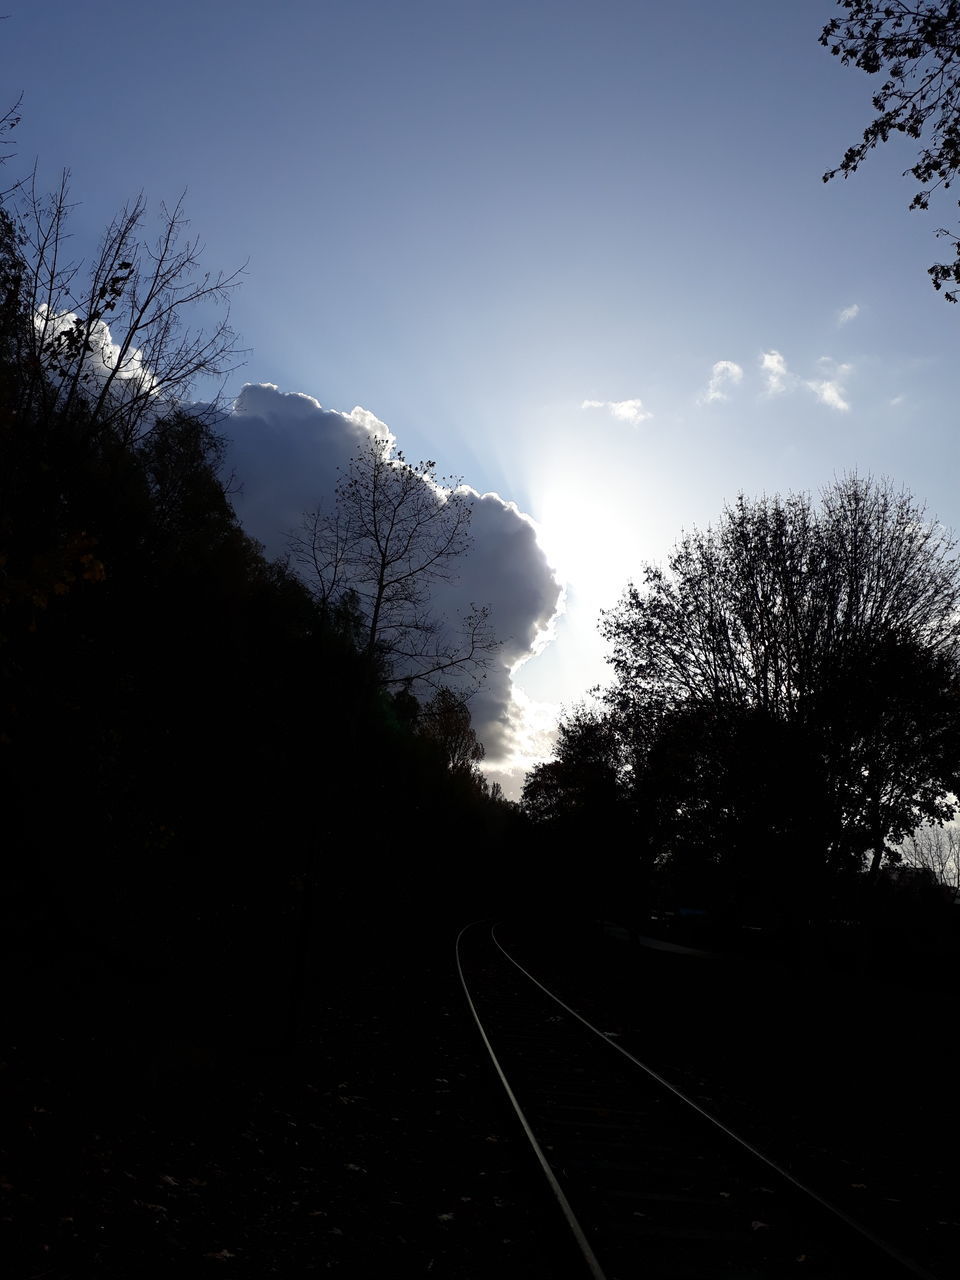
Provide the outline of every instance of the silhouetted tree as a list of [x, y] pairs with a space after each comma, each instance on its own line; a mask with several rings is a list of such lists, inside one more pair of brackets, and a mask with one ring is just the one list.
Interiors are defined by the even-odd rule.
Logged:
[[960, 891], [960, 829], [953, 826], [923, 826], [909, 836], [900, 847], [902, 864], [915, 870], [929, 873], [937, 885], [946, 890], [955, 899]]
[[821, 757], [803, 726], [778, 718], [759, 708], [683, 704], [661, 719], [637, 783], [660, 862], [660, 878], [670, 896], [749, 915], [758, 911], [768, 919], [804, 917], [824, 905], [827, 894], [846, 871], [828, 860], [835, 817]]
[[[960, 762], [960, 708], [957, 677], [960, 640], [960, 578], [953, 540], [906, 493], [852, 476], [825, 491], [819, 511], [803, 495], [750, 502], [742, 496], [715, 527], [685, 535], [669, 557], [667, 570], [648, 565], [641, 588], [631, 584], [618, 606], [602, 619], [616, 679], [605, 697], [622, 732], [654, 715], [655, 735], [701, 718], [720, 727], [750, 723], [790, 777], [791, 761], [802, 759], [804, 786], [820, 775], [815, 803], [825, 856], [840, 865], [858, 867], [866, 851], [873, 850], [872, 871], [876, 877], [888, 841], [898, 841], [923, 821], [943, 821], [953, 815]], [[714, 762], [698, 766], [690, 788], [700, 791], [731, 773], [722, 734], [715, 746], [710, 732], [694, 753]], [[761, 763], [765, 748], [754, 744], [745, 756]], [[780, 724], [790, 729], [789, 751], [782, 747]], [[733, 793], [750, 789], [748, 771]]]
[[526, 777], [521, 798], [521, 812], [532, 824], [533, 845], [541, 857], [555, 862], [557, 842], [562, 840], [577, 850], [577, 867], [585, 857], [589, 862], [589, 885], [582, 875], [565, 891], [574, 893], [582, 909], [589, 902], [601, 915], [624, 910], [641, 913], [650, 906], [649, 893], [657, 851], [651, 839], [650, 811], [637, 785], [637, 759], [641, 750], [639, 726], [621, 724], [615, 715], [598, 707], [579, 705], [559, 725], [554, 759], [534, 767]]
[[559, 726], [554, 759], [534, 767], [525, 779], [521, 803], [528, 816], [538, 823], [572, 823], [581, 828], [604, 829], [612, 820], [622, 794], [625, 766], [623, 740], [612, 717], [595, 709], [579, 706]]
[[467, 701], [463, 696], [448, 688], [440, 688], [421, 711], [418, 726], [420, 734], [438, 747], [450, 771], [461, 776], [478, 776], [477, 767], [485, 755], [485, 749], [472, 726]]
[[[848, 148], [840, 165], [824, 174], [824, 181], [854, 173], [871, 150], [897, 132], [918, 141], [928, 135], [917, 160], [907, 171], [921, 186], [909, 207], [927, 210], [932, 196], [939, 188], [948, 189], [960, 170], [960, 8], [957, 0], [837, 0], [846, 12], [825, 24], [819, 41], [846, 65], [851, 64], [872, 75], [884, 73], [886, 78], [873, 97], [874, 119], [867, 125], [860, 142]], [[928, 269], [935, 288], [960, 285], [960, 241], [955, 233], [942, 228], [936, 233], [952, 242], [956, 253], [953, 262], [935, 264]], [[958, 288], [947, 288], [945, 298], [956, 303]]]
[[0, 118], [0, 166], [10, 158], [10, 154], [2, 149], [12, 145], [11, 140], [5, 136], [16, 128], [21, 118], [20, 113], [21, 97], [14, 105], [8, 108]]
[[464, 674], [478, 682], [498, 645], [489, 628], [489, 608], [473, 606], [471, 614], [452, 625], [434, 609], [430, 595], [435, 585], [456, 580], [458, 561], [470, 546], [471, 507], [457, 480], [437, 479], [434, 461], [411, 466], [400, 452], [392, 457], [388, 440], [376, 437], [361, 445], [337, 486], [333, 511], [321, 507], [305, 517], [302, 531], [290, 540], [294, 558], [305, 570], [318, 602], [328, 611], [347, 608], [355, 617], [367, 658], [379, 665], [384, 685], [416, 680], [436, 687], [453, 674]]
[[171, 209], [161, 205], [161, 229], [152, 243], [144, 238], [147, 205], [142, 193], [120, 211], [107, 228], [88, 271], [69, 257], [69, 191], [66, 173], [55, 193], [43, 194], [33, 184], [14, 188], [6, 210], [17, 239], [20, 278], [17, 291], [21, 322], [16, 330], [17, 350], [13, 353], [20, 370], [18, 412], [32, 406], [66, 415], [81, 408], [99, 428], [110, 426], [123, 440], [134, 441], [161, 417], [178, 407], [197, 379], [220, 377], [236, 367], [238, 350], [227, 312], [210, 330], [188, 327], [184, 317], [195, 305], [226, 304], [242, 272], [214, 273], [202, 270], [200, 240], [190, 236], [181, 198]]
[[536, 764], [525, 777], [521, 798], [521, 805], [524, 812], [533, 822], [543, 824], [554, 824], [566, 818], [575, 799], [575, 794], [569, 785], [569, 775], [561, 761], [555, 759]]
[[[490, 799], [476, 765], [479, 749], [458, 701], [436, 710], [437, 740], [421, 731], [422, 709], [408, 688], [384, 689], [383, 651], [373, 644], [358, 590], [317, 600], [287, 565], [269, 562], [239, 525], [221, 474], [223, 446], [211, 414], [192, 415], [176, 401], [194, 357], [226, 348], [165, 327], [195, 286], [179, 292], [175, 270], [187, 262], [170, 240], [169, 313], [126, 312], [127, 333], [156, 315], [155, 338], [170, 338], [165, 390], [133, 352], [96, 351], [102, 324], [129, 303], [131, 214], [110, 231], [98, 278], [62, 342], [49, 344], [62, 329], [36, 307], [37, 280], [60, 281], [50, 258], [66, 214], [55, 198], [38, 255], [21, 219], [0, 208], [0, 773], [4, 786], [4, 858], [0, 873], [0, 934], [13, 950], [1, 960], [29, 969], [18, 1003], [28, 1018], [39, 1008], [57, 1033], [75, 1017], [89, 1034], [130, 1034], [143, 973], [166, 991], [166, 1013], [151, 996], [148, 1021], [241, 1020], [269, 1035], [285, 1012], [293, 1035], [312, 961], [311, 938], [336, 928], [349, 902], [390, 911], [401, 889], [424, 900], [456, 891], [443, 851], [376, 866], [343, 853], [355, 847], [359, 814], [372, 849], [395, 842], [399, 798], [406, 826], [456, 825], [467, 866], [475, 849], [488, 853], [515, 824], [512, 809]], [[459, 551], [464, 524], [443, 525], [457, 506], [422, 478], [394, 512], [396, 530], [413, 510], [409, 565], [430, 582], [433, 565], [413, 557], [431, 543], [442, 572], [444, 553]], [[92, 956], [132, 998], [122, 1012], [108, 991], [73, 999], [85, 982], [74, 956]], [[387, 626], [405, 598], [402, 578], [385, 579], [379, 618]], [[378, 475], [378, 496], [408, 494], [399, 468]], [[146, 266], [135, 296], [160, 298]]]

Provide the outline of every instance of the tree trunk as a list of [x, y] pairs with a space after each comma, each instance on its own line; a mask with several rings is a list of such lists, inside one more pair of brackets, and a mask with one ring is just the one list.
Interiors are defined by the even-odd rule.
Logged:
[[879, 878], [883, 857], [886, 851], [884, 840], [878, 840], [874, 845], [872, 858], [867, 877], [867, 883], [871, 888], [876, 885]]

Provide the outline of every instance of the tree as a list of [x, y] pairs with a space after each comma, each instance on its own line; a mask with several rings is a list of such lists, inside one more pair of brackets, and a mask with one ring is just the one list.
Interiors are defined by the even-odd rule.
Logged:
[[152, 244], [143, 238], [148, 206], [142, 193], [120, 211], [107, 228], [87, 271], [66, 255], [70, 210], [68, 174], [64, 174], [58, 189], [48, 196], [38, 192], [35, 182], [16, 186], [5, 214], [5, 234], [16, 243], [19, 324], [4, 336], [17, 342], [9, 354], [20, 370], [20, 401], [15, 410], [85, 414], [102, 429], [108, 426], [127, 442], [134, 442], [162, 417], [176, 410], [198, 378], [219, 378], [235, 368], [239, 352], [227, 309], [210, 329], [192, 328], [183, 322], [189, 309], [215, 304], [225, 306], [243, 271], [213, 273], [200, 269], [201, 246], [198, 238], [189, 236], [182, 197], [170, 209], [162, 205], [160, 231]]
[[[798, 803], [816, 806], [824, 858], [838, 866], [859, 867], [866, 852], [872, 850], [871, 874], [876, 877], [889, 841], [898, 841], [922, 822], [951, 818], [960, 772], [960, 573], [954, 540], [903, 491], [853, 476], [825, 491], [819, 510], [802, 494], [750, 502], [742, 496], [714, 528], [685, 535], [669, 557], [667, 570], [647, 565], [641, 587], [630, 584], [618, 606], [602, 619], [616, 680], [605, 696], [622, 732], [644, 718], [655, 725], [653, 740], [689, 716], [729, 725], [751, 718], [750, 751], [762, 760], [761, 729], [780, 764], [803, 760], [800, 777], [819, 794], [798, 797]], [[723, 753], [732, 749], [725, 729], [712, 748], [707, 738], [695, 749], [712, 757], [711, 786], [731, 768]], [[790, 730], [789, 749], [784, 750], [781, 725]]]
[[488, 607], [471, 606], [472, 612], [453, 626], [431, 606], [432, 588], [456, 580], [457, 563], [469, 548], [470, 504], [456, 480], [438, 480], [433, 460], [412, 467], [400, 452], [392, 457], [388, 440], [373, 438], [361, 445], [337, 485], [333, 511], [321, 507], [305, 516], [301, 532], [290, 539], [293, 556], [306, 570], [316, 598], [325, 610], [353, 619], [358, 640], [385, 685], [419, 681], [437, 687], [442, 679], [462, 673], [478, 682], [498, 645], [490, 632]]
[[582, 704], [574, 707], [560, 724], [553, 759], [534, 767], [525, 779], [521, 799], [521, 812], [532, 824], [531, 849], [555, 871], [557, 840], [573, 844], [590, 863], [589, 888], [581, 874], [561, 892], [574, 894], [580, 910], [587, 899], [601, 915], [622, 911], [641, 913], [650, 906], [650, 888], [657, 852], [652, 842], [647, 808], [638, 797], [636, 726], [624, 726], [612, 712], [596, 705]]
[[534, 767], [525, 779], [521, 802], [524, 810], [535, 822], [572, 824], [585, 830], [606, 827], [612, 820], [622, 795], [625, 769], [624, 743], [612, 716], [591, 708], [579, 706], [560, 724], [554, 759]]
[[485, 749], [472, 726], [466, 698], [448, 688], [439, 688], [420, 714], [418, 729], [421, 735], [438, 747], [450, 772], [463, 777], [479, 778], [477, 767], [484, 758]]
[[[225, 314], [209, 333], [184, 327], [181, 317], [193, 304], [225, 303], [239, 276], [212, 275], [199, 270], [199, 241], [186, 239], [182, 202], [163, 214], [160, 236], [152, 246], [141, 237], [147, 207], [141, 194], [110, 223], [86, 273], [67, 254], [69, 206], [66, 176], [54, 194], [42, 197], [34, 184], [18, 183], [0, 197], [0, 526], [4, 586], [1, 601], [16, 607], [18, 625], [34, 626], [34, 614], [52, 598], [104, 579], [102, 534], [121, 503], [144, 506], [142, 466], [151, 466], [149, 436], [156, 435], [155, 450], [179, 436], [171, 458], [191, 434], [198, 446], [212, 415], [185, 412], [181, 405], [195, 378], [224, 374], [237, 350]], [[186, 472], [207, 475], [194, 448]], [[0, 134], [17, 124], [15, 107], [0, 122]]]
[[[309, 971], [308, 933], [321, 931], [310, 897], [321, 882], [335, 917], [363, 898], [366, 912], [406, 891], [434, 904], [458, 879], [442, 858], [395, 859], [376, 869], [342, 856], [362, 811], [375, 845], [395, 834], [398, 795], [409, 823], [460, 830], [464, 868], [507, 844], [514, 816], [507, 806], [489, 800], [474, 765], [481, 753], [461, 702], [448, 699], [434, 741], [418, 729], [419, 705], [411, 694], [376, 688], [366, 657], [287, 565], [268, 563], [236, 519], [221, 471], [223, 444], [209, 419], [177, 407], [175, 391], [143, 394], [101, 394], [111, 370], [84, 368], [77, 352], [75, 387], [68, 386], [72, 338], [55, 354], [37, 339], [36, 263], [20, 222], [0, 208], [0, 776], [4, 781], [3, 927], [13, 942], [26, 1024], [41, 1006], [62, 1036], [80, 1010], [101, 1009], [82, 1035], [110, 1039], [133, 1007], [138, 971], [148, 971], [161, 1018], [228, 1026], [239, 1013], [264, 1036], [274, 1030], [296, 905], [302, 907], [291, 1002], [295, 1009]], [[77, 955], [91, 988], [76, 1000], [70, 977]], [[166, 366], [160, 346], [155, 368], [176, 369], [177, 330]], [[117, 996], [113, 974], [130, 983], [131, 1002]], [[107, 964], [112, 977], [104, 990], [95, 975]]]
[[[860, 142], [848, 148], [840, 165], [824, 174], [825, 183], [841, 173], [846, 178], [856, 171], [869, 152], [896, 132], [918, 141], [928, 135], [915, 164], [905, 171], [921, 185], [909, 208], [927, 210], [932, 196], [939, 188], [948, 189], [960, 169], [960, 2], [956, 0], [837, 0], [846, 13], [829, 21], [821, 32], [820, 43], [847, 65], [853, 65], [874, 76], [884, 71], [887, 77], [871, 100], [877, 116], [866, 126]], [[956, 303], [960, 284], [960, 238], [943, 227], [936, 234], [953, 242], [955, 256], [952, 262], [933, 264], [928, 270], [937, 291], [949, 284], [944, 297]]]
[[900, 849], [903, 864], [919, 872], [929, 873], [937, 885], [949, 892], [951, 899], [956, 899], [960, 891], [960, 829], [954, 826], [926, 826], [917, 830], [906, 839]]
[[19, 109], [22, 101], [22, 96], [12, 107], [8, 108], [0, 118], [0, 166], [9, 158], [9, 153], [5, 154], [3, 149], [11, 145], [11, 140], [3, 136], [16, 128], [20, 121]]

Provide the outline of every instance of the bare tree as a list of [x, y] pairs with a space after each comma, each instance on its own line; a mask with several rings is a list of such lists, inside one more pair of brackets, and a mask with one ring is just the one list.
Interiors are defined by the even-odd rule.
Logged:
[[434, 587], [457, 579], [457, 563], [468, 549], [471, 507], [457, 480], [437, 478], [433, 460], [411, 466], [400, 452], [392, 457], [387, 439], [374, 438], [361, 446], [337, 485], [333, 511], [320, 508], [305, 516], [301, 532], [290, 539], [293, 558], [306, 569], [316, 598], [328, 609], [352, 613], [364, 653], [378, 664], [384, 685], [413, 680], [436, 686], [442, 679], [459, 673], [479, 681], [498, 645], [489, 628], [489, 607], [472, 605], [470, 614], [451, 623], [434, 609], [431, 597]]
[[[65, 173], [57, 190], [48, 196], [39, 192], [34, 179], [15, 188], [5, 214], [18, 248], [17, 299], [20, 321], [16, 328], [18, 350], [11, 353], [22, 371], [21, 398], [26, 405], [66, 413], [83, 408], [99, 426], [112, 426], [127, 443], [137, 440], [160, 417], [180, 405], [198, 377], [221, 377], [237, 366], [239, 350], [229, 322], [228, 299], [243, 269], [228, 275], [201, 270], [202, 244], [189, 234], [182, 197], [170, 208], [162, 205], [160, 231], [152, 244], [143, 236], [148, 207], [142, 193], [120, 211], [108, 227], [89, 266], [68, 256], [69, 175]], [[219, 320], [208, 328], [192, 328], [184, 322], [188, 309], [213, 303], [223, 308]]]
[[939, 885], [951, 891], [955, 898], [960, 890], [960, 828], [952, 826], [922, 826], [903, 842], [899, 849], [903, 864], [916, 870], [930, 872]]
[[0, 164], [4, 163], [9, 158], [9, 153], [5, 154], [2, 148], [6, 148], [12, 145], [11, 140], [3, 136], [16, 128], [20, 121], [20, 108], [22, 96], [0, 116]]

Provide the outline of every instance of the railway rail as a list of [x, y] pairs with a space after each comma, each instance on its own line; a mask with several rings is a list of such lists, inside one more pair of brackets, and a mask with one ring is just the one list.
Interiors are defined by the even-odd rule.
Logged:
[[796, 1275], [826, 1280], [936, 1277], [793, 1176], [576, 1011], [514, 957], [491, 926], [477, 923], [463, 928], [457, 940], [457, 964], [466, 997], [489, 1056], [566, 1222], [573, 1246], [579, 1250], [583, 1274], [598, 1280], [626, 1280], [637, 1275], [657, 1280], [763, 1280]]

